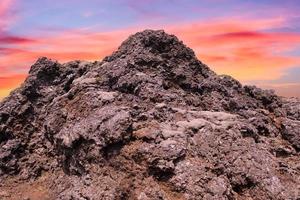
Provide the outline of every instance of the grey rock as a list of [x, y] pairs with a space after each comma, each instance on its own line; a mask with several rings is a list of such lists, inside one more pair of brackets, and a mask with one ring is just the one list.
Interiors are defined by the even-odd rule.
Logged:
[[283, 138], [287, 140], [299, 151], [300, 149], [300, 121], [287, 119], [283, 119], [282, 129], [282, 134]]
[[152, 199], [157, 200], [186, 199], [190, 200], [207, 199], [299, 199], [300, 171], [299, 163], [300, 135], [300, 100], [296, 98], [281, 98], [272, 91], [263, 90], [254, 86], [243, 86], [236, 80], [229, 76], [216, 74], [195, 57], [194, 52], [175, 37], [162, 31], [147, 30], [131, 36], [110, 56], [99, 62], [74, 61], [62, 64], [47, 58], [40, 58], [31, 68], [25, 82], [0, 103], [0, 191], [7, 191], [12, 199], [19, 199], [14, 190], [33, 199], [23, 188], [29, 182], [44, 189], [38, 190], [52, 199]]

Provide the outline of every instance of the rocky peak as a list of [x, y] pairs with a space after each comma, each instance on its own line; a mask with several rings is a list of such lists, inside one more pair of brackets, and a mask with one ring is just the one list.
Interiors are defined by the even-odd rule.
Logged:
[[224, 75], [217, 75], [195, 57], [193, 52], [174, 36], [161, 31], [146, 30], [129, 37], [115, 53], [98, 62], [74, 61], [62, 64], [47, 58], [41, 58], [31, 67], [29, 76], [21, 87], [17, 89], [0, 104], [0, 191], [8, 191], [4, 194], [0, 192], [0, 199], [22, 199], [25, 193], [34, 200], [36, 194], [42, 195], [41, 199], [144, 199], [148, 200], [195, 199], [299, 199], [300, 125], [300, 99], [283, 99], [272, 92], [263, 90], [253, 86], [244, 86], [232, 77]]
[[123, 57], [126, 55], [133, 55], [137, 56], [139, 54], [144, 54], [159, 55], [163, 57], [169, 58], [176, 57], [177, 59], [181, 58], [184, 59], [188, 59], [195, 58], [194, 52], [189, 48], [184, 45], [182, 41], [179, 41], [177, 37], [173, 35], [169, 35], [162, 30], [153, 31], [155, 30], [144, 30], [146, 31], [139, 32], [131, 36], [121, 44], [117, 51], [110, 57], [107, 59], [114, 59], [122, 55]]
[[110, 56], [105, 58], [104, 61], [108, 61], [110, 62], [119, 59], [125, 60], [131, 64], [136, 67], [138, 66], [153, 67], [160, 67], [166, 70], [170, 71], [174, 71], [178, 68], [182, 67], [183, 64], [188, 69], [180, 69], [183, 70], [187, 70], [191, 73], [197, 73], [201, 71], [203, 72], [203, 75], [208, 76], [213, 73], [210, 69], [198, 60], [195, 56], [194, 51], [184, 45], [182, 41], [178, 40], [176, 36], [167, 34], [162, 30], [144, 30], [146, 31], [139, 32], [131, 36], [121, 44], [117, 51]]
[[47, 58], [48, 57], [42, 57], [38, 59], [34, 65], [32, 65], [29, 71], [29, 74], [34, 75], [34, 74], [43, 73], [48, 74], [46, 73], [51, 73], [53, 71], [57, 70], [58, 62]]

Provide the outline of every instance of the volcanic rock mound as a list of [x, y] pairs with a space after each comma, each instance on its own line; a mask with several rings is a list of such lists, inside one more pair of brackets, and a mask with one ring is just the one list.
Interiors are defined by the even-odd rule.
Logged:
[[243, 86], [236, 80], [229, 76], [217, 75], [196, 58], [195, 54], [174, 36], [161, 31], [146, 30], [129, 37], [115, 53], [100, 62], [91, 62], [74, 61], [64, 64], [42, 57], [32, 66], [25, 82], [0, 104], [0, 199], [59, 199], [63, 200], [100, 199], [175, 200], [224, 199], [300, 199], [300, 100], [295, 98], [285, 99], [277, 96], [271, 91], [265, 91], [253, 86]]

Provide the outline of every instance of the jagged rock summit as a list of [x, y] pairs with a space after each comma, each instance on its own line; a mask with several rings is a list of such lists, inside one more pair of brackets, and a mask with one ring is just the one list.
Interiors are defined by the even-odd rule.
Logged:
[[93, 62], [74, 61], [64, 64], [42, 57], [32, 66], [25, 82], [0, 103], [0, 199], [57, 199], [66, 200], [103, 199], [108, 200], [123, 199], [141, 200], [256, 199], [286, 199], [295, 200], [300, 198], [300, 100], [295, 98], [290, 99], [279, 97], [272, 92], [263, 90], [253, 86], [243, 86], [236, 80], [229, 76], [217, 75], [195, 57], [195, 53], [174, 36], [161, 31], [146, 30], [129, 37], [116, 52], [101, 61]]

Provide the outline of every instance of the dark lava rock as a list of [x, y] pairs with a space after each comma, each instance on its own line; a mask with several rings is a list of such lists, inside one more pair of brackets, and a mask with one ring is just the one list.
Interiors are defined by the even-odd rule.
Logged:
[[108, 199], [169, 200], [187, 199], [191, 200], [206, 199], [286, 199], [295, 200], [300, 198], [300, 100], [295, 98], [285, 99], [277, 96], [271, 91], [266, 91], [253, 86], [243, 86], [236, 80], [229, 76], [217, 75], [195, 57], [195, 53], [174, 36], [161, 31], [146, 30], [129, 37], [116, 52], [102, 61], [93, 63], [77, 61], [62, 64], [46, 58], [41, 58], [33, 65], [25, 82], [0, 104], [0, 182], [1, 199], [21, 199], [25, 196], [31, 199]]

